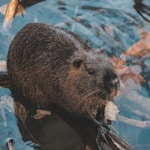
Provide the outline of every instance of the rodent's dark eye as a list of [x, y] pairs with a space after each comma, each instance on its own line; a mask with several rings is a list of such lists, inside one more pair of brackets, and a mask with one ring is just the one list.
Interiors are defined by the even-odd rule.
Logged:
[[78, 68], [78, 66], [79, 68], [82, 62], [82, 60], [80, 59], [76, 59], [75, 61], [74, 59], [73, 66]]
[[95, 72], [95, 70], [91, 68], [88, 68], [87, 70], [90, 75], [94, 74]]

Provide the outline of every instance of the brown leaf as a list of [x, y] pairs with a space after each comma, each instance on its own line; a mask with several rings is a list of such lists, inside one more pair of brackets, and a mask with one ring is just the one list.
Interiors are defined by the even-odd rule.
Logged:
[[86, 146], [85, 150], [93, 150], [90, 145], [86, 145]]
[[121, 66], [123, 67], [116, 68], [116, 72], [117, 72], [120, 78], [123, 82], [124, 83], [125, 83], [127, 79], [132, 79], [136, 84], [140, 84], [144, 82], [145, 82], [145, 80], [143, 76], [139, 73], [134, 71], [130, 66]]
[[127, 62], [124, 60], [122, 60], [115, 56], [114, 55], [111, 59], [112, 63], [114, 66], [116, 72], [120, 78], [123, 83], [125, 83], [127, 79], [132, 79], [136, 84], [140, 84], [144, 82], [145, 82], [145, 80], [143, 76], [138, 72], [134, 71], [130, 66], [123, 65]]
[[10, 26], [13, 19], [16, 14], [19, 2], [19, 0], [10, 0], [10, 1], [7, 6], [7, 8], [5, 14], [3, 26], [5, 29], [9, 27]]
[[24, 123], [25, 123], [27, 116], [28, 112], [27, 112], [25, 107], [20, 103], [19, 102], [15, 102], [14, 107], [15, 113], [18, 118]]
[[16, 15], [24, 14], [25, 12], [25, 8], [20, 4], [19, 3], [17, 10]]
[[111, 59], [111, 61], [114, 67], [117, 68], [121, 66], [126, 63], [126, 60], [122, 60], [115, 56], [114, 55]]
[[128, 56], [141, 57], [145, 57], [150, 51], [150, 50], [143, 40], [140, 40], [140, 41], [136, 43], [132, 46], [125, 52], [121, 55], [123, 56]]
[[141, 39], [145, 40], [147, 38], [148, 34], [149, 33], [143, 30], [142, 29], [140, 35], [141, 33]]
[[126, 52], [122, 53], [121, 57], [122, 55], [123, 57], [126, 56], [142, 57], [145, 57], [149, 52], [150, 54], [150, 33], [143, 30], [141, 32], [141, 40], [131, 46]]
[[31, 116], [35, 119], [40, 119], [48, 115], [51, 115], [51, 112], [46, 110], [37, 109], [36, 112], [37, 113], [33, 116]]

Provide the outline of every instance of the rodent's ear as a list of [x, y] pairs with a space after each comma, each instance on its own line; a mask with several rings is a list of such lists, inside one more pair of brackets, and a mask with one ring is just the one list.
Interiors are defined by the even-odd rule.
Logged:
[[102, 47], [98, 50], [97, 49], [97, 54], [105, 54], [105, 49], [106, 48]]
[[77, 68], [81, 66], [82, 60], [83, 59], [75, 59], [73, 62], [73, 66]]

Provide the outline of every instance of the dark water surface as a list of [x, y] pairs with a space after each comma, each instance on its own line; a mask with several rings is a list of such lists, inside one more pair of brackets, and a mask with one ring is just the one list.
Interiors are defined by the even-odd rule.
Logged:
[[[46, 0], [36, 4], [32, 5], [31, 1], [22, 1], [22, 5], [25, 7], [25, 11], [23, 15], [17, 15], [14, 19], [10, 28], [6, 30], [3, 29], [3, 10], [5, 6], [9, 1], [7, 0], [0, 0], [0, 61], [7, 61], [7, 55], [9, 44], [17, 32], [26, 24], [32, 22], [41, 22], [61, 27], [78, 34], [90, 44], [93, 48], [97, 49], [104, 48], [108, 56], [112, 58], [114, 56], [121, 60], [125, 60], [124, 68], [120, 69], [119, 74], [122, 70], [126, 76], [121, 76], [123, 80], [120, 95], [116, 98], [115, 102], [120, 111], [118, 120], [113, 122], [111, 126], [112, 130], [122, 139], [124, 139], [132, 145], [136, 150], [150, 150], [150, 52], [150, 0], [81, 0]], [[30, 134], [24, 132], [26, 131], [25, 127], [19, 128], [17, 127], [18, 118], [15, 117], [13, 107], [13, 101], [10, 96], [11, 92], [6, 88], [0, 88], [0, 149], [4, 150], [7, 149], [6, 144], [7, 141], [12, 138], [15, 140], [15, 149], [18, 150], [22, 149], [27, 150], [31, 150], [39, 146], [33, 143], [39, 143], [35, 140], [39, 140], [44, 146], [44, 150], [48, 149], [49, 145], [51, 145], [50, 150], [56, 150], [58, 149], [69, 150], [78, 149], [75, 147], [82, 147], [82, 139], [70, 126], [56, 115], [48, 116], [49, 119], [43, 119], [30, 123], [26, 122], [27, 127], [28, 127], [37, 139], [32, 138]], [[92, 138], [94, 130], [83, 136], [87, 136], [90, 134]], [[23, 142], [22, 135], [24, 135], [24, 139], [27, 142]], [[137, 48], [130, 50], [133, 45]], [[47, 125], [43, 127], [43, 121]], [[139, 45], [134, 45], [141, 41]], [[147, 49], [146, 53], [144, 53], [144, 49]], [[131, 52], [126, 53], [127, 49]], [[88, 138], [88, 140], [97, 140]], [[42, 134], [39, 136], [40, 130]], [[138, 49], [139, 47], [139, 51], [135, 51]], [[144, 78], [145, 82], [142, 82]]]

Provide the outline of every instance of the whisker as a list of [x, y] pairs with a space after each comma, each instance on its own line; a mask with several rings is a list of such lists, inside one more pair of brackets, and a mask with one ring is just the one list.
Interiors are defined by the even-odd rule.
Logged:
[[98, 87], [95, 89], [96, 88], [92, 89], [91, 89], [87, 92], [88, 93], [83, 95], [86, 95], [82, 98], [83, 100], [95, 94], [99, 94], [99, 97], [101, 97], [105, 95], [106, 94], [104, 90], [100, 89]]
[[82, 98], [83, 100], [95, 94], [101, 90], [99, 89], [92, 89], [88, 91], [86, 95], [84, 93], [85, 96]]

